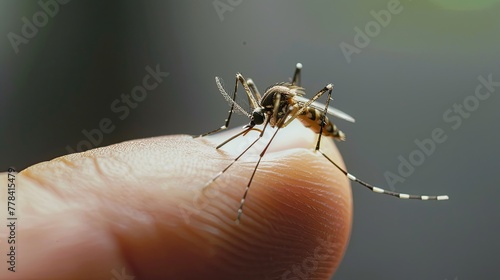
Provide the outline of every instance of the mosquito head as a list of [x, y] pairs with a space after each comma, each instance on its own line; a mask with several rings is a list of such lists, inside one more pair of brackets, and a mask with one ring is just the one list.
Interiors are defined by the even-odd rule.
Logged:
[[251, 123], [255, 125], [259, 125], [263, 123], [265, 119], [265, 115], [264, 110], [262, 107], [257, 107], [259, 108], [254, 109], [252, 113], [251, 122]]

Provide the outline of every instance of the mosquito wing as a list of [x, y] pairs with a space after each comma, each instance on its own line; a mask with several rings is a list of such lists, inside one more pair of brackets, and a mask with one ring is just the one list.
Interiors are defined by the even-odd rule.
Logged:
[[232, 106], [233, 106], [233, 110], [239, 113], [241, 113], [249, 118], [251, 118], [251, 115], [238, 104], [225, 90], [222, 83], [222, 79], [218, 78], [220, 77], [215, 77], [216, 83], [218, 88], [220, 92], [224, 97], [228, 103]]
[[[330, 106], [327, 109], [327, 113], [331, 115], [350, 122], [355, 122], [355, 119], [346, 113], [340, 110]], [[323, 111], [326, 105], [319, 102], [313, 102], [310, 106], [321, 111]], [[305, 103], [309, 101], [309, 99], [301, 96], [295, 95], [294, 98], [295, 101], [301, 104]]]

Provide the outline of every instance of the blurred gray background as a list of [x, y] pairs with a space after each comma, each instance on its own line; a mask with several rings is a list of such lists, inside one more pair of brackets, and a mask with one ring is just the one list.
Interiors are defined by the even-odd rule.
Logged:
[[[227, 104], [219, 94], [213, 76], [223, 77], [227, 88], [232, 88], [236, 71], [252, 77], [261, 90], [278, 81], [286, 81], [293, 73], [295, 62], [303, 62], [303, 83], [310, 95], [330, 82], [335, 83], [334, 106], [354, 116], [357, 121], [354, 125], [338, 119], [337, 124], [347, 135], [347, 142], [338, 144], [350, 171], [366, 181], [387, 188], [386, 172], [398, 174], [399, 156], [407, 159], [418, 148], [413, 141], [431, 138], [433, 129], [440, 128], [447, 137], [405, 180], [394, 185], [394, 189], [401, 192], [421, 194], [450, 194], [450, 202], [404, 201], [372, 193], [357, 185], [353, 185], [354, 221], [349, 248], [334, 279], [497, 279], [500, 245], [498, 238], [500, 216], [498, 204], [500, 193], [498, 174], [500, 85], [485, 101], [473, 97], [481, 75], [500, 82], [500, 7], [497, 0], [471, 1], [432, 0], [422, 1], [401, 1], [398, 7], [393, 1], [255, 1], [244, 0], [190, 1], [70, 1], [44, 17], [44, 8], [34, 1], [2, 1], [0, 5], [0, 100], [0, 171], [12, 166], [20, 170], [37, 162], [49, 160], [85, 146], [82, 141], [88, 140], [82, 131], [93, 131], [107, 117], [115, 128], [90, 146], [103, 146], [132, 139], [171, 134], [199, 134], [220, 126], [227, 113]], [[130, 94], [134, 87], [142, 84], [146, 66], [154, 67], [170, 74], [132, 108], [121, 100], [121, 94]], [[346, 57], [341, 47], [348, 45], [357, 51]], [[455, 112], [454, 105], [466, 101], [464, 113]], [[368, 34], [369, 42], [359, 39], [357, 28]], [[392, 11], [390, 20], [383, 18], [381, 10]], [[36, 33], [28, 27], [23, 18], [35, 25]], [[383, 26], [376, 21], [377, 14], [381, 17]], [[246, 123], [241, 118], [235, 126]], [[487, 94], [484, 85], [479, 93]]]

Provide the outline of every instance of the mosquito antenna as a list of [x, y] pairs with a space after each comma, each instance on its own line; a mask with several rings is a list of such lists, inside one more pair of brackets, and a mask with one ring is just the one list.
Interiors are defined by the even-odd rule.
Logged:
[[237, 110], [249, 118], [251, 118], [251, 115], [245, 110], [234, 100], [230, 97], [230, 96], [225, 90], [223, 86], [221, 81], [223, 80], [218, 77], [215, 77], [216, 83], [218, 88], [220, 92], [229, 103], [230, 104], [234, 106]]

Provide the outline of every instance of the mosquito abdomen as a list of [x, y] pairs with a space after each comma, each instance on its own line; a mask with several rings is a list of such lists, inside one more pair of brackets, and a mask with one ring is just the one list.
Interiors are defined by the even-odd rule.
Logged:
[[319, 134], [321, 127], [321, 123], [323, 116], [326, 125], [323, 127], [322, 134], [324, 136], [333, 136], [335, 140], [345, 141], [345, 134], [336, 127], [328, 118], [324, 113], [312, 107], [308, 107], [301, 115], [297, 116], [297, 119], [306, 127], [310, 129], [316, 133]]

